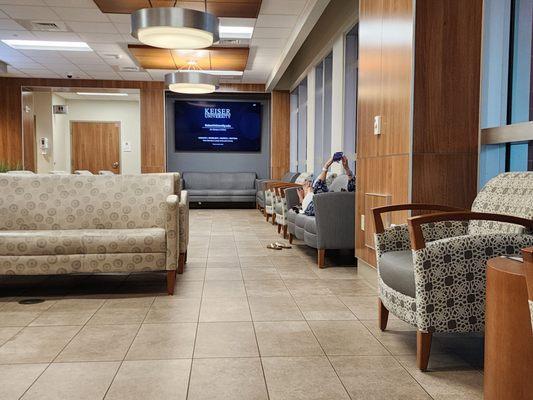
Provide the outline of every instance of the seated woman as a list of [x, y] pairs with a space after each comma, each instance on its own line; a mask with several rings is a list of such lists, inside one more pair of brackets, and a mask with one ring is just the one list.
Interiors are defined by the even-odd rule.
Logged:
[[[302, 207], [300, 212], [313, 217], [315, 214], [313, 199], [314, 194], [330, 192], [326, 182], [327, 173], [334, 161], [332, 156], [325, 164], [321, 173], [312, 186], [310, 182], [306, 181], [301, 189], [298, 190], [298, 193]], [[346, 174], [349, 178], [346, 190], [341, 188], [341, 191], [355, 192], [355, 177], [349, 167], [347, 158], [343, 155], [340, 161], [341, 161]]]

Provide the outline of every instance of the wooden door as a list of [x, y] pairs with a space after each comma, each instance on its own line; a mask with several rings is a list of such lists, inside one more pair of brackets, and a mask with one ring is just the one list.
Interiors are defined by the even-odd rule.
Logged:
[[118, 174], [120, 171], [120, 122], [91, 122], [71, 121], [71, 159], [72, 171], [79, 170], [86, 170], [90, 171], [94, 174], [98, 174], [99, 170], [108, 170]]

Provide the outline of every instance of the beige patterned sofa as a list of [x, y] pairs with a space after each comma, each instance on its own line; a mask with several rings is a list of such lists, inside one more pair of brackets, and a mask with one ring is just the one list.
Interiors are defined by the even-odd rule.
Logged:
[[[74, 175], [16, 175], [0, 174], [0, 274], [21, 275], [34, 275], [107, 272], [166, 271], [168, 293], [173, 294], [180, 252], [183, 266], [188, 238], [188, 215], [186, 193], [182, 196], [182, 214], [180, 218], [180, 181], [179, 174], [111, 175], [94, 176]], [[180, 227], [180, 219], [185, 222]]]

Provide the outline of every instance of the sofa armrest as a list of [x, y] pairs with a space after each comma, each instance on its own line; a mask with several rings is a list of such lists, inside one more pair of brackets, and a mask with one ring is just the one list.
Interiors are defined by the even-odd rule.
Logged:
[[181, 193], [179, 205], [179, 252], [184, 253], [187, 251], [189, 239], [189, 204], [188, 193], [186, 190], [182, 190]]
[[315, 213], [317, 234], [317, 244], [319, 249], [349, 249], [355, 247], [355, 192], [329, 192], [314, 195], [313, 200], [315, 209]]
[[166, 242], [167, 246], [166, 257], [166, 270], [176, 270], [178, 265], [179, 247], [179, 215], [178, 217], [179, 209], [179, 200], [177, 195], [169, 195], [166, 200]]

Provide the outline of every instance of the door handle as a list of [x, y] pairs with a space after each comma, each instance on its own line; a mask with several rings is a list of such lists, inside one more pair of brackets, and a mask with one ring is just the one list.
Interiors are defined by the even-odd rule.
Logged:
[[112, 165], [113, 168], [118, 168], [119, 166], [119, 162], [114, 162]]

